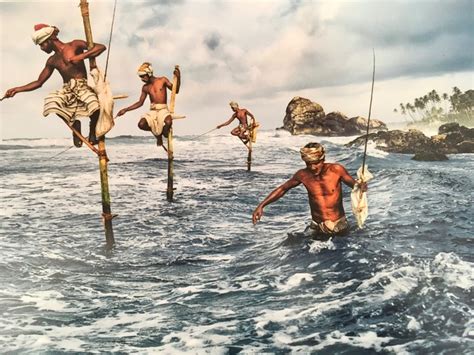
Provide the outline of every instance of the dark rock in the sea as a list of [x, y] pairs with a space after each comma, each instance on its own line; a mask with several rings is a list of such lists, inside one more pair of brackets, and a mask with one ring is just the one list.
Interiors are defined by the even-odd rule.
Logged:
[[459, 123], [448, 123], [440, 126], [438, 130], [439, 134], [431, 137], [437, 148], [441, 151], [447, 154], [453, 153], [474, 153], [474, 128], [470, 128], [457, 124]]
[[[444, 160], [446, 154], [467, 153], [474, 153], [474, 138], [470, 135], [474, 135], [474, 129], [465, 127], [455, 123], [450, 123], [441, 126], [439, 129], [439, 134], [430, 138], [426, 136], [420, 131], [415, 129], [411, 129], [407, 131], [396, 130], [390, 131], [382, 131], [368, 135], [368, 140], [375, 142], [376, 148], [388, 152], [410, 154], [418, 154], [413, 158], [416, 160]], [[359, 146], [365, 144], [365, 136], [360, 136], [346, 145], [349, 146]]]
[[283, 124], [283, 128], [293, 134], [311, 134], [311, 132], [318, 128], [318, 123], [324, 118], [325, 114], [323, 108], [318, 104], [304, 98], [298, 97], [294, 97], [287, 106]]
[[[376, 143], [376, 148], [388, 152], [396, 153], [413, 154], [418, 152], [422, 152], [435, 150], [430, 138], [426, 137], [421, 131], [415, 129], [411, 129], [407, 132], [399, 130], [387, 131], [381, 131], [374, 133], [368, 135], [368, 140]], [[360, 146], [365, 144], [365, 135], [357, 138], [346, 145], [348, 146]]]
[[[367, 129], [367, 119], [364, 118], [360, 116], [356, 116], [349, 119], [349, 122], [352, 127], [362, 133], [365, 133]], [[371, 119], [370, 122], [369, 132], [373, 132], [383, 130], [387, 131], [387, 127], [385, 123], [379, 120], [375, 119]]]
[[443, 161], [448, 160], [448, 157], [444, 154], [439, 152], [433, 151], [423, 151], [425, 152], [420, 152], [416, 153], [412, 159], [412, 160], [421, 161]]
[[[347, 136], [361, 134], [366, 131], [367, 121], [365, 118], [358, 116], [350, 119], [342, 113], [338, 112], [332, 112], [326, 115], [322, 106], [305, 98], [296, 97], [291, 100], [286, 109], [286, 114], [283, 121], [283, 128], [294, 135], [303, 134], [308, 134], [324, 136]], [[378, 120], [371, 120], [370, 125], [370, 131], [388, 129], [383, 122]]]
[[474, 153], [474, 141], [464, 141], [456, 145], [457, 151], [460, 153]]

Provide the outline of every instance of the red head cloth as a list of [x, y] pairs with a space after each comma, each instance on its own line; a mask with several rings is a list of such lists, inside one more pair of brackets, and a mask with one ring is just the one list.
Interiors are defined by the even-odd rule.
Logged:
[[32, 35], [33, 42], [38, 45], [39, 45], [45, 41], [49, 38], [54, 34], [56, 29], [54, 26], [50, 26], [45, 24], [38, 24], [33, 27], [35, 31]]

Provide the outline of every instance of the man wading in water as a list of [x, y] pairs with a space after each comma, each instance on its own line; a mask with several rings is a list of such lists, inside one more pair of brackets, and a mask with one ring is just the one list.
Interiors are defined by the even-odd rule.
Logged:
[[[32, 36], [34, 43], [40, 46], [40, 49], [49, 54], [55, 52], [48, 59], [37, 80], [26, 85], [9, 89], [4, 96], [9, 98], [20, 92], [32, 91], [41, 87], [50, 77], [55, 69], [59, 72], [63, 79], [64, 84], [62, 89], [48, 95], [45, 99], [43, 115], [46, 116], [51, 113], [55, 113], [80, 132], [81, 124], [75, 118], [79, 116], [84, 117], [90, 117], [90, 126], [89, 141], [93, 144], [98, 144], [95, 132], [96, 126], [99, 116], [99, 102], [96, 94], [87, 84], [87, 72], [85, 67], [84, 60], [96, 57], [106, 50], [105, 45], [94, 43], [93, 49], [87, 50], [87, 43], [82, 40], [74, 40], [65, 44], [56, 37], [59, 32], [57, 27], [40, 24], [34, 27], [35, 31]], [[75, 147], [82, 147], [82, 141], [73, 134]]]
[[[312, 218], [310, 228], [315, 231], [315, 234], [326, 236], [341, 235], [348, 231], [349, 227], [344, 211], [342, 197], [342, 187], [341, 182], [352, 188], [359, 182], [353, 179], [342, 165], [333, 163], [325, 163], [325, 152], [323, 146], [318, 143], [310, 143], [299, 150], [302, 158], [305, 162], [307, 167], [296, 172], [293, 177], [270, 193], [257, 207], [253, 213], [252, 218], [254, 225], [260, 220], [263, 214], [263, 210], [265, 206], [276, 201], [280, 198], [289, 190], [301, 184], [307, 188], [308, 195]], [[367, 187], [366, 183], [360, 183], [361, 191], [367, 191]]]
[[239, 108], [239, 106], [236, 102], [232, 101], [229, 104], [234, 113], [229, 120], [217, 126], [216, 128], [219, 129], [224, 126], [229, 125], [233, 120], [237, 118], [240, 124], [232, 130], [231, 134], [240, 138], [245, 145], [249, 140], [249, 130], [248, 126], [247, 115], [251, 117], [255, 123], [255, 118], [247, 109], [243, 108]]
[[[167, 105], [167, 89], [172, 90], [174, 85], [165, 77], [155, 77], [153, 74], [153, 69], [150, 63], [144, 62], [138, 69], [137, 73], [141, 80], [145, 83], [142, 88], [141, 95], [138, 101], [130, 106], [122, 109], [118, 112], [118, 116], [122, 116], [127, 112], [138, 108], [142, 106], [147, 96], [150, 96], [150, 112], [146, 113], [139, 121], [138, 126], [141, 130], [150, 131], [156, 136], [158, 146], [164, 145], [162, 135], [168, 136], [169, 130], [172, 124], [172, 118]], [[177, 84], [176, 93], [179, 93], [180, 85], [180, 71], [175, 67], [174, 74], [177, 78]]]

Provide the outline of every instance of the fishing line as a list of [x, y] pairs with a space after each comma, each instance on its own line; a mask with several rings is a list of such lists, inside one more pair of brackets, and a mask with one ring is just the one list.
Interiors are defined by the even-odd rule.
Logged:
[[367, 123], [367, 127], [365, 143], [363, 159], [362, 168], [362, 175], [364, 174], [366, 157], [367, 148], [368, 142], [368, 138], [370, 125], [370, 121], [372, 105], [374, 87], [375, 73], [375, 52], [373, 49], [373, 70], [372, 81], [371, 92], [369, 108], [368, 118]]
[[53, 156], [52, 156], [48, 159], [53, 159], [62, 154], [66, 152], [76, 146], [74, 145], [73, 145], [69, 147]]
[[106, 63], [104, 75], [104, 83], [107, 75], [107, 73], [109, 60], [111, 44], [113, 32], [114, 24], [115, 17], [116, 11], [117, 0], [115, 0], [114, 3], [113, 13], [111, 26], [109, 39], [107, 55], [106, 59]]

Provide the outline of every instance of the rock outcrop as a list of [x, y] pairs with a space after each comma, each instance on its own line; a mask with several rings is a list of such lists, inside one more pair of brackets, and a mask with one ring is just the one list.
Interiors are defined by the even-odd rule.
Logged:
[[[376, 148], [387, 152], [409, 154], [415, 154], [414, 160], [447, 160], [446, 154], [467, 153], [474, 153], [474, 128], [468, 128], [455, 123], [450, 123], [439, 126], [438, 135], [430, 137], [425, 136], [421, 131], [415, 129], [411, 129], [407, 131], [396, 130], [388, 131], [382, 131], [368, 135], [368, 140], [375, 142]], [[362, 146], [365, 142], [365, 136], [360, 136], [346, 145], [349, 146]]]
[[[367, 128], [367, 120], [360, 116], [349, 118], [341, 112], [332, 112], [326, 115], [321, 105], [305, 98], [298, 97], [294, 97], [287, 106], [282, 128], [294, 135], [305, 134], [309, 134], [323, 136], [350, 136], [365, 133]], [[386, 130], [387, 128], [383, 122], [378, 120], [370, 120], [370, 131]]]

